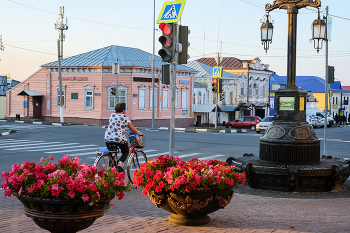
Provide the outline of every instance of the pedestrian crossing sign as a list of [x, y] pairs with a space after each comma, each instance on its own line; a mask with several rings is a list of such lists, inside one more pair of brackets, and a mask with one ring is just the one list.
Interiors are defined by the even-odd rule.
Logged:
[[166, 2], [164, 3], [157, 21], [156, 23], [158, 24], [163, 23], [172, 23], [179, 22], [183, 11], [186, 0], [178, 0], [176, 1]]
[[213, 77], [222, 77], [222, 67], [213, 67]]

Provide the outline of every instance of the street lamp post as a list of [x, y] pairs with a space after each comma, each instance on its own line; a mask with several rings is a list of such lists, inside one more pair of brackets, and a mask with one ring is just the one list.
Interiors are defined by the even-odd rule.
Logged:
[[[284, 89], [280, 89], [275, 92], [275, 107], [276, 111], [274, 121], [266, 130], [265, 134], [260, 139], [260, 145], [259, 158], [253, 156], [245, 155], [241, 158], [237, 158], [229, 157], [226, 161], [237, 168], [237, 171], [246, 173], [247, 183], [253, 188], [278, 190], [283, 191], [313, 192], [322, 191], [330, 191], [338, 184], [343, 184], [350, 175], [350, 162], [342, 161], [338, 159], [320, 159], [320, 142], [312, 126], [306, 122], [306, 99], [307, 91], [300, 89], [296, 86], [296, 44], [297, 18], [298, 10], [308, 6], [318, 8], [322, 3], [318, 0], [275, 0], [272, 5], [268, 3], [265, 7], [265, 11], [269, 12], [275, 9], [283, 9], [287, 10], [288, 16], [288, 38], [287, 71], [287, 83]], [[269, 48], [268, 44], [272, 41], [273, 26], [269, 23], [271, 23], [268, 13], [261, 27], [261, 33], [265, 51]], [[322, 22], [316, 21], [313, 26], [314, 33], [313, 38], [320, 40], [323, 28]], [[316, 48], [318, 50], [321, 48], [318, 41]]]

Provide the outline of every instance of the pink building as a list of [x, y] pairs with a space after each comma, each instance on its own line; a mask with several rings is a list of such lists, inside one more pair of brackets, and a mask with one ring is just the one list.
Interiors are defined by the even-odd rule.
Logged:
[[[61, 60], [62, 74], [62, 94], [64, 98], [64, 121], [74, 123], [97, 124], [108, 124], [110, 114], [114, 112], [114, 107], [117, 102], [127, 102], [127, 114], [136, 126], [151, 126], [152, 118], [152, 54], [146, 52], [139, 49], [119, 46], [110, 46]], [[6, 118], [13, 119], [18, 114], [23, 118], [41, 119], [45, 121], [60, 122], [58, 61], [44, 64], [43, 66], [34, 74], [6, 93]], [[176, 95], [175, 99], [176, 107], [176, 127], [193, 126], [194, 121], [193, 106], [194, 75], [197, 71], [182, 65], [177, 65]], [[169, 126], [171, 111], [171, 86], [162, 84], [159, 78], [160, 74], [159, 68], [163, 63], [160, 57], [155, 56], [155, 126]], [[120, 65], [120, 72], [116, 86], [116, 75], [112, 73], [112, 64], [116, 62], [117, 58]], [[118, 93], [114, 91], [117, 86]]]

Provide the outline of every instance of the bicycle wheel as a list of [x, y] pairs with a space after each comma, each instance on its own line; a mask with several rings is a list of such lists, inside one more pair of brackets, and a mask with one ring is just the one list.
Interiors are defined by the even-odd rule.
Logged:
[[115, 161], [113, 157], [109, 154], [104, 154], [106, 155], [102, 155], [97, 161], [96, 163], [95, 161], [94, 167], [95, 165], [98, 169], [98, 172], [101, 168], [105, 169], [109, 167], [114, 167], [115, 165]]
[[139, 169], [142, 164], [146, 162], [147, 162], [147, 158], [145, 153], [144, 152], [140, 150], [141, 151], [133, 152], [131, 154], [129, 160], [129, 162], [127, 170], [127, 174], [130, 182], [133, 183], [133, 178], [135, 169]]

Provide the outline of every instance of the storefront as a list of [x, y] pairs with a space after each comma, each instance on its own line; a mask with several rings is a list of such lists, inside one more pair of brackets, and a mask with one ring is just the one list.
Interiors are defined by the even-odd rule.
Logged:
[[[34, 74], [8, 92], [6, 96], [6, 118], [15, 118], [18, 113], [22, 118], [38, 118], [45, 121], [60, 122], [59, 98], [61, 94], [64, 100], [62, 104], [64, 108], [63, 113], [65, 122], [92, 124], [108, 124], [109, 115], [114, 111], [115, 104], [119, 102], [127, 102], [127, 114], [136, 126], [151, 126], [152, 118], [152, 71], [149, 60], [152, 55], [139, 49], [117, 46], [109, 46], [97, 50], [71, 57], [62, 60], [62, 93], [59, 92], [59, 79], [57, 61], [45, 64]], [[176, 73], [177, 77], [176, 84], [175, 109], [176, 119], [175, 123], [177, 127], [193, 126], [194, 118], [192, 107], [193, 103], [194, 75], [197, 71], [178, 64]], [[161, 58], [155, 56], [155, 126], [169, 126], [171, 111], [171, 86], [162, 84], [159, 78], [160, 74]], [[120, 72], [117, 77], [112, 72], [112, 65], [117, 59], [120, 65]], [[37, 107], [41, 107], [39, 115]], [[32, 96], [35, 91], [36, 95]]]

